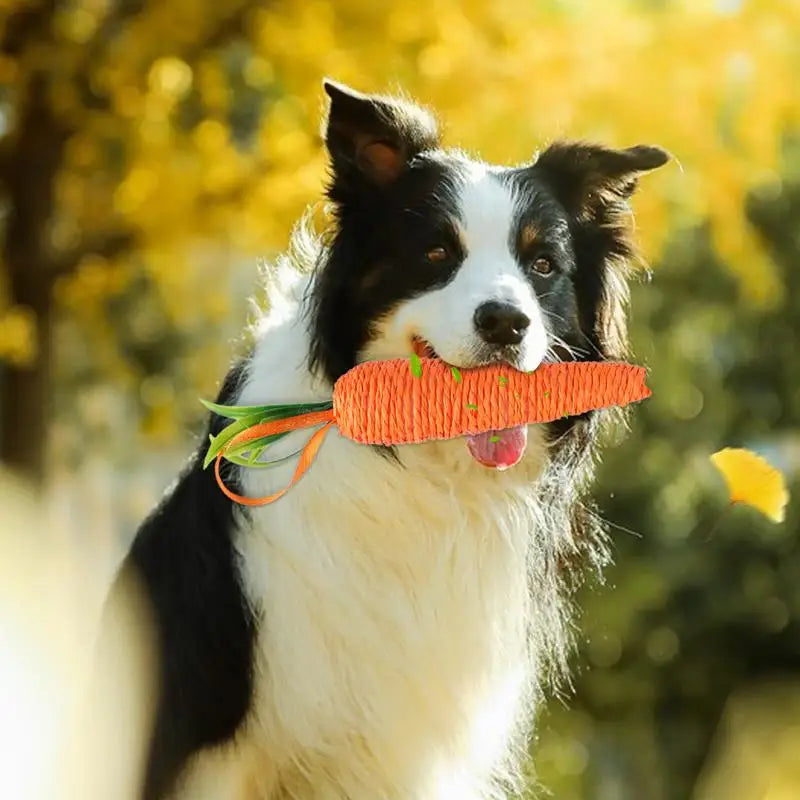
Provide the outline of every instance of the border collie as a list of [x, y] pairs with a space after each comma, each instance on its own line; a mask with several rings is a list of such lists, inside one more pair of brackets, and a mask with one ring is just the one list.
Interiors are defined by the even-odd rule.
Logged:
[[[206, 436], [188, 467], [139, 530], [111, 595], [130, 577], [140, 584], [150, 612], [156, 656], [154, 706], [138, 798], [209, 800], [482, 800], [506, 796], [520, 785], [535, 709], [548, 680], [563, 668], [569, 635], [570, 592], [583, 566], [605, 560], [603, 526], [583, 500], [592, 469], [595, 446], [606, 412], [459, 439], [392, 448], [361, 446], [331, 431], [312, 468], [280, 501], [249, 511], [227, 500], [203, 465]], [[327, 192], [334, 214], [332, 228], [320, 237], [301, 223], [269, 282], [269, 310], [256, 322], [252, 351], [226, 377], [218, 401], [229, 405], [329, 400], [333, 381], [361, 360], [403, 357], [414, 351], [465, 368], [498, 361], [529, 371], [544, 361], [621, 359], [626, 355], [627, 265], [633, 260], [628, 199], [640, 173], [665, 164], [669, 156], [658, 147], [639, 146], [618, 150], [583, 142], [559, 142], [517, 167], [492, 166], [442, 146], [432, 114], [404, 99], [367, 95], [326, 80], [330, 105], [324, 132], [331, 168]], [[264, 496], [289, 482], [292, 459], [278, 469], [227, 469], [224, 480], [239, 493]], [[286, 455], [299, 449], [309, 433], [296, 432], [279, 443]], [[208, 431], [217, 433], [225, 422], [213, 416]]]

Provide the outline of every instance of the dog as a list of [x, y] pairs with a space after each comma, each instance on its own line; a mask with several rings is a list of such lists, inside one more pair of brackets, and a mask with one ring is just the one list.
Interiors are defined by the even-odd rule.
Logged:
[[[586, 498], [599, 436], [613, 414], [595, 411], [582, 416], [458, 439], [392, 448], [363, 446], [330, 432], [311, 470], [277, 503], [249, 510], [230, 501], [202, 465], [208, 437], [134, 538], [111, 594], [135, 580], [149, 611], [154, 651], [154, 700], [138, 798], [209, 800], [487, 800], [520, 790], [537, 705], [563, 670], [570, 643], [571, 590], [588, 566], [608, 559], [604, 527]], [[669, 154], [654, 145], [617, 149], [581, 141], [558, 141], [518, 167], [491, 166], [456, 150], [443, 149], [434, 115], [405, 98], [364, 94], [326, 79], [329, 106], [322, 132], [331, 162], [327, 194], [333, 214], [330, 229], [319, 234], [301, 220], [286, 254], [270, 269], [268, 310], [254, 323], [251, 352], [226, 375], [217, 401], [233, 405], [314, 402], [329, 399], [334, 381], [358, 362], [419, 354], [465, 369], [497, 361], [525, 371], [556, 360], [615, 360], [625, 358], [628, 286], [634, 251], [629, 203], [640, 174], [665, 164]], [[269, 470], [225, 466], [223, 479], [235, 492], [260, 497], [289, 482], [294, 464], [289, 460]], [[274, 446], [279, 456], [296, 451], [309, 433], [295, 432]], [[212, 413], [207, 433], [217, 434], [227, 422]]]

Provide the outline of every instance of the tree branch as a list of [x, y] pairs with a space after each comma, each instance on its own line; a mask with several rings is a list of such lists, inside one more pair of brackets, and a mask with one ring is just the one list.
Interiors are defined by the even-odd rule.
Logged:
[[[84, 55], [76, 75], [82, 98], [88, 107], [97, 110], [107, 110], [110, 105], [110, 98], [100, 94], [91, 86], [90, 76], [104, 58], [112, 52], [114, 39], [126, 21], [143, 10], [145, 6], [144, 0], [122, 0], [103, 21], [84, 50]], [[245, 30], [244, 25], [248, 12], [257, 7], [258, 3], [251, 0], [244, 0], [239, 7], [222, 19], [206, 36], [182, 49], [177, 49], [174, 54], [188, 62], [193, 62], [205, 52], [223, 46], [236, 37], [244, 34]]]
[[5, 191], [7, 188], [10, 163], [10, 155], [9, 151], [8, 136], [0, 138], [0, 190]]
[[145, 0], [118, 0], [97, 28], [91, 38], [87, 52], [91, 58], [98, 48], [107, 47], [111, 40], [128, 20], [141, 12], [145, 5]]
[[69, 275], [74, 271], [84, 257], [94, 254], [106, 258], [110, 258], [132, 249], [138, 241], [138, 236], [133, 230], [116, 230], [88, 238], [75, 247], [50, 259], [48, 274], [53, 278]]
[[19, 55], [25, 48], [31, 40], [39, 39], [49, 31], [49, 27], [56, 7], [56, 0], [47, 0], [38, 5], [20, 10], [11, 14], [6, 23], [0, 43], [0, 53], [11, 56]]
[[249, 12], [260, 4], [245, 0], [231, 15], [220, 20], [217, 26], [209, 32], [209, 34], [198, 42], [193, 43], [188, 50], [183, 53], [182, 57], [187, 61], [193, 61], [205, 52], [222, 46], [228, 43], [233, 39], [245, 33], [244, 23]]

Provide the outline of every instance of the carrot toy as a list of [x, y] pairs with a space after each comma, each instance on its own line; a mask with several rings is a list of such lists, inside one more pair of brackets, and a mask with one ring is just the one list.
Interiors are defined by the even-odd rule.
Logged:
[[205, 467], [214, 459], [217, 482], [226, 496], [244, 505], [264, 505], [281, 497], [289, 487], [267, 497], [247, 499], [228, 490], [220, 475], [221, 459], [246, 467], [268, 467], [278, 462], [259, 460], [270, 445], [293, 430], [321, 425], [303, 449], [291, 483], [295, 482], [307, 471], [327, 432], [334, 423], [342, 435], [362, 444], [398, 445], [466, 436], [473, 456], [482, 463], [503, 469], [514, 464], [523, 454], [528, 424], [547, 422], [601, 408], [624, 405], [650, 397], [643, 368], [620, 362], [566, 362], [541, 364], [533, 373], [520, 372], [506, 365], [492, 365], [461, 371], [440, 360], [416, 357], [366, 362], [351, 369], [336, 382], [331, 401], [294, 405], [223, 406], [203, 401], [209, 410], [234, 421], [210, 441]]

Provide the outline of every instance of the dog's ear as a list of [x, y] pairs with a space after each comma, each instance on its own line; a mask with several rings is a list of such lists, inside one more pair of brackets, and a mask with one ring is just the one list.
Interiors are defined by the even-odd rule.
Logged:
[[556, 142], [541, 153], [533, 166], [544, 178], [554, 191], [568, 212], [580, 215], [591, 213], [593, 207], [610, 202], [627, 200], [636, 189], [639, 174], [662, 166], [669, 161], [670, 155], [660, 147], [648, 145], [639, 145], [625, 149], [613, 149], [600, 145], [583, 142]]
[[436, 148], [439, 142], [437, 126], [434, 117], [424, 109], [403, 100], [380, 96], [363, 94], [327, 78], [323, 83], [324, 89], [330, 99], [330, 106], [325, 125], [324, 138], [331, 158], [335, 184], [352, 186], [355, 182], [364, 181], [374, 186], [387, 186], [399, 176], [413, 157], [424, 150]]
[[661, 148], [643, 145], [619, 150], [584, 142], [557, 142], [542, 152], [532, 167], [575, 221], [573, 241], [581, 279], [575, 283], [581, 325], [593, 352], [604, 358], [624, 359], [627, 352], [627, 331], [628, 277], [630, 273], [630, 262], [636, 254], [628, 199], [636, 188], [639, 174], [666, 164], [670, 155]]

